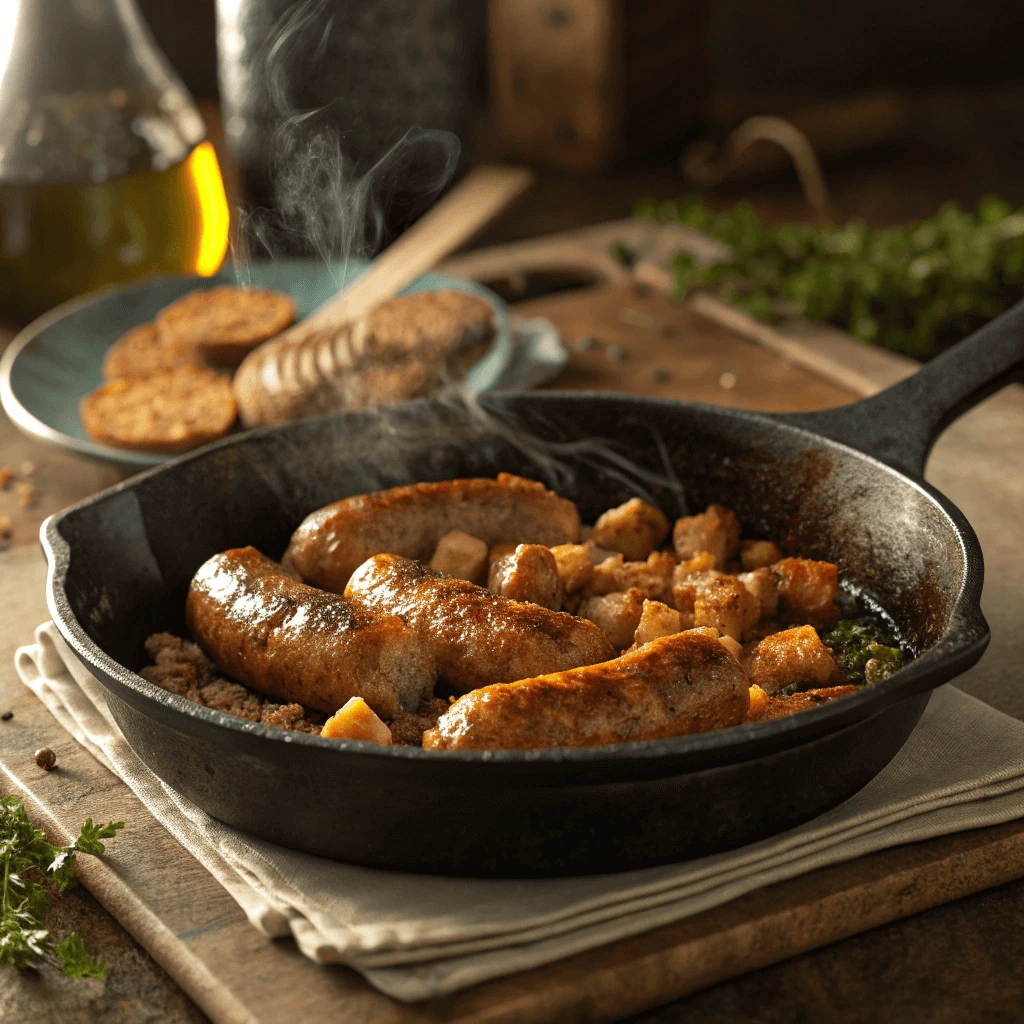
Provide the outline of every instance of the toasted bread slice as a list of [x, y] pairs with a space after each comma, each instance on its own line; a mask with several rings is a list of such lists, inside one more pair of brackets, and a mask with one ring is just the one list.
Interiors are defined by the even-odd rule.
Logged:
[[247, 354], [263, 342], [285, 330], [295, 319], [297, 310], [294, 300], [286, 294], [264, 289], [246, 289], [222, 286], [191, 292], [164, 309], [156, 318], [156, 326], [162, 341], [191, 349], [203, 361], [210, 365], [231, 367], [239, 365]]
[[198, 358], [189, 348], [162, 338], [154, 323], [146, 323], [133, 328], [124, 334], [107, 352], [103, 361], [103, 374], [106, 381], [121, 377], [138, 378], [184, 366], [196, 364]]
[[122, 448], [170, 454], [188, 451], [225, 435], [230, 431], [237, 416], [229, 378], [211, 370], [189, 367], [184, 367], [143, 378], [120, 377], [107, 382], [83, 399], [80, 408], [81, 421], [89, 437], [100, 443]]

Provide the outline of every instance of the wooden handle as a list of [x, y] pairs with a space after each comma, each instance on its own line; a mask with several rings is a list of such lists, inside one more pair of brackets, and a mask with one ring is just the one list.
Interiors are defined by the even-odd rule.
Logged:
[[463, 244], [533, 184], [534, 176], [530, 170], [517, 167], [483, 166], [470, 171], [466, 178], [382, 253], [361, 276], [340, 292], [338, 296], [307, 319], [306, 324], [317, 329], [338, 325], [361, 315], [401, 291]]

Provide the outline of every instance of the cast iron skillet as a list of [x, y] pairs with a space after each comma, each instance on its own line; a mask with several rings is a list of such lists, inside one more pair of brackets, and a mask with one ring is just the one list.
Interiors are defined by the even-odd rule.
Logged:
[[[110, 709], [133, 748], [157, 775], [214, 816], [234, 826], [295, 849], [357, 863], [429, 873], [526, 876], [615, 871], [683, 859], [743, 844], [797, 825], [849, 797], [888, 764], [912, 731], [934, 689], [977, 662], [990, 636], [979, 607], [983, 570], [978, 540], [959, 510], [921, 479], [932, 441], [948, 422], [1000, 385], [1024, 359], [1024, 303], [911, 377], [877, 396], [841, 409], [806, 415], [772, 416], [624, 395], [565, 393], [488, 396], [481, 412], [456, 404], [423, 401], [378, 414], [348, 414], [248, 432], [157, 468], [47, 519], [41, 532], [49, 563], [48, 604], [62, 636], [107, 689]], [[543, 479], [558, 454], [558, 489], [579, 503], [585, 522], [632, 492], [615, 462], [572, 440], [606, 438], [643, 471], [665, 474], [667, 462], [685, 490], [650, 482], [646, 488], [671, 517], [718, 500], [735, 508], [749, 537], [770, 536], [792, 552], [839, 562], [842, 574], [879, 600], [921, 655], [887, 681], [794, 717], [691, 737], [595, 749], [445, 753], [323, 740], [237, 720], [165, 692], [130, 671], [143, 663], [142, 641], [156, 629], [183, 631], [184, 594], [195, 569], [213, 552], [248, 543], [277, 558], [305, 513], [340, 497], [410, 482], [511, 471]]]

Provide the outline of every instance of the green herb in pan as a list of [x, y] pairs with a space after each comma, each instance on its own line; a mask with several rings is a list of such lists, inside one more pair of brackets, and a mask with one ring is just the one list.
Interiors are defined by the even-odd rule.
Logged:
[[634, 212], [641, 218], [688, 225], [726, 244], [732, 253], [727, 260], [700, 265], [687, 253], [678, 253], [673, 262], [674, 293], [680, 298], [694, 288], [707, 289], [761, 321], [773, 322], [782, 310], [836, 324], [859, 338], [919, 358], [927, 358], [970, 333], [1024, 296], [1024, 209], [1015, 209], [1001, 198], [985, 197], [974, 214], [947, 203], [931, 218], [893, 228], [874, 230], [858, 222], [817, 227], [804, 223], [764, 226], [751, 205], [742, 202], [729, 212], [716, 213], [696, 197], [658, 203], [645, 199]]
[[822, 636], [822, 641], [830, 650], [844, 677], [844, 682], [859, 685], [882, 681], [894, 673], [903, 664], [903, 652], [893, 640], [877, 623], [866, 620], [841, 620], [835, 627]]

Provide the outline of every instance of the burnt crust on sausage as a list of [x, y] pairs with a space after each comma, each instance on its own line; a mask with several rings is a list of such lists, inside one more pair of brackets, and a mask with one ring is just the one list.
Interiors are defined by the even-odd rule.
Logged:
[[479, 689], [459, 699], [439, 720], [437, 727], [424, 733], [423, 748], [442, 750], [489, 749], [526, 749], [591, 746], [658, 739], [713, 730], [741, 723], [749, 706], [748, 682], [740, 666], [718, 641], [698, 633], [684, 632], [652, 641], [637, 650], [607, 662]]
[[554, 546], [579, 540], [580, 522], [577, 506], [536, 482], [502, 472], [496, 479], [472, 478], [409, 485], [343, 499], [310, 513], [296, 529], [283, 559], [284, 566], [295, 569], [308, 583], [341, 594], [354, 570], [375, 554], [386, 553], [428, 562], [442, 536], [456, 529], [477, 537], [490, 546], [500, 542]]
[[216, 554], [199, 568], [191, 584], [186, 604], [186, 620], [192, 633], [222, 671], [256, 690], [332, 714], [354, 696], [361, 696], [379, 716], [390, 718], [404, 711], [414, 711], [432, 692], [435, 676], [431, 654], [421, 637], [395, 616], [376, 614], [343, 598], [302, 584], [251, 546]]
[[503, 598], [467, 581], [437, 573], [417, 561], [383, 553], [367, 560], [350, 578], [344, 597], [379, 614], [397, 615], [431, 645], [440, 675], [461, 693], [496, 682], [505, 682], [606, 660], [615, 654], [601, 630], [591, 622], [533, 604]]

